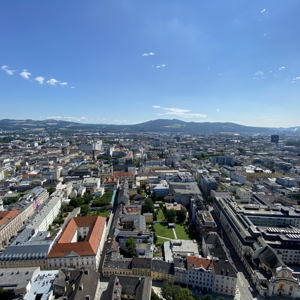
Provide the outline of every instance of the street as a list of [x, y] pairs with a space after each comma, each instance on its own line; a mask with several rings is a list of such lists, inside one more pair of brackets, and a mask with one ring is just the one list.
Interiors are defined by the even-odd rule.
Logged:
[[[245, 268], [244, 267], [232, 244], [227, 235], [213, 209], [213, 207], [210, 207], [209, 210], [218, 226], [218, 231], [221, 231], [224, 243], [229, 251], [229, 254], [234, 264], [237, 271], [238, 280], [237, 281], [237, 293], [235, 299], [247, 300], [252, 299], [256, 299], [257, 294], [255, 288], [252, 283]], [[248, 287], [249, 286], [253, 287], [254, 293], [251, 293]], [[237, 267], [236, 265], [235, 263], [237, 263]]]

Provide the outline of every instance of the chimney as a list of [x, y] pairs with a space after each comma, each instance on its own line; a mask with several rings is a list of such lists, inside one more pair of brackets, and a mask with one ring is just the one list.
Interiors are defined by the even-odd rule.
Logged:
[[116, 284], [117, 286], [119, 283], [119, 279], [117, 279]]
[[75, 291], [75, 284], [72, 284], [72, 291]]
[[139, 283], [141, 283], [141, 277], [139, 277]]

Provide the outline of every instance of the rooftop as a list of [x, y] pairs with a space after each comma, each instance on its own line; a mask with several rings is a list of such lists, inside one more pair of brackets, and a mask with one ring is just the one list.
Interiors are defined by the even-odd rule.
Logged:
[[198, 256], [187, 256], [187, 268], [190, 270], [194, 270], [201, 269], [211, 273], [215, 273], [215, 269], [214, 267], [213, 260], [205, 258], [202, 258]]
[[[103, 232], [105, 226], [106, 218], [97, 216], [88, 216], [86, 217], [75, 217], [71, 219], [66, 227], [63, 232], [58, 242], [53, 248], [47, 257], [49, 258], [56, 257], [63, 257], [68, 253], [72, 251], [76, 252], [79, 255], [96, 255], [97, 251]], [[79, 227], [90, 227], [86, 238], [84, 242], [80, 242], [70, 243], [73, 237], [78, 228]]]

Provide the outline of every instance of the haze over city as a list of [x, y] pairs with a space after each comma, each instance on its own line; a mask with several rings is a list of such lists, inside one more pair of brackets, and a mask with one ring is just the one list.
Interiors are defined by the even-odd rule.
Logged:
[[199, 122], [232, 122], [244, 125], [268, 127], [285, 127], [298, 126], [300, 78], [300, 49], [299, 16], [300, 4], [299, 0], [281, 1], [226, 1], [175, 1], [130, 1], [126, 0], [96, 1], [76, 1], [42, 1], [2, 1], [0, 12], [1, 35], [0, 58], [0, 98], [1, 104], [0, 119], [51, 119], [68, 120], [85, 123], [134, 124], [156, 119], [176, 119]]

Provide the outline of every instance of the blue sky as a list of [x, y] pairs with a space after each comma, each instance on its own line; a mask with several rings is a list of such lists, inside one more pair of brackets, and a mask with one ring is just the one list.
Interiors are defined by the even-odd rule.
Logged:
[[60, 1], [36, 0], [20, 1], [2, 0], [0, 6], [0, 108], [0, 118], [27, 119], [45, 119], [54, 117], [59, 119], [93, 123], [131, 124], [159, 118], [180, 119], [186, 121], [234, 122], [245, 125], [278, 127], [299, 126], [300, 98], [300, 1], [247, 0], [191, 0], [187, 1], [167, 0], [112, 0], [94, 1], [70, 0]]

